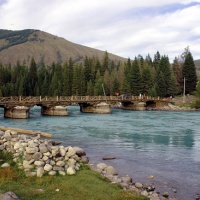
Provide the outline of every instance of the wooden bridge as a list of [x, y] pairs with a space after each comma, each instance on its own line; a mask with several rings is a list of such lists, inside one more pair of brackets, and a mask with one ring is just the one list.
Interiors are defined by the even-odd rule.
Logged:
[[161, 105], [166, 104], [166, 100], [158, 97], [154, 98], [155, 97], [133, 96], [120, 96], [58, 96], [54, 97], [30, 96], [26, 97], [20, 96], [0, 97], [0, 107], [4, 108], [4, 116], [12, 118], [29, 118], [29, 109], [36, 105], [41, 107], [41, 113], [44, 115], [56, 115], [63, 116], [68, 114], [66, 106], [73, 105], [79, 105], [82, 112], [103, 113], [110, 113], [111, 111], [110, 106], [115, 104], [117, 104], [124, 109], [133, 110], [145, 110], [146, 106], [151, 106], [155, 107]]

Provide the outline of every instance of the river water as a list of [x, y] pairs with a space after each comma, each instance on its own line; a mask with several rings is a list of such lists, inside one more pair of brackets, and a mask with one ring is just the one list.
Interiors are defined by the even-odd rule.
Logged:
[[[127, 111], [119, 109], [113, 109], [111, 114], [95, 114], [81, 113], [78, 106], [68, 106], [69, 116], [64, 117], [44, 116], [40, 115], [40, 107], [35, 107], [30, 110], [30, 119], [12, 119], [4, 118], [2, 107], [0, 110], [0, 125], [3, 126], [20, 128], [51, 133], [54, 140], [62, 141], [64, 145], [78, 146], [83, 148], [86, 152], [90, 160], [90, 163], [96, 164], [102, 162], [115, 167], [120, 176], [129, 175], [133, 178], [133, 182], [141, 182], [147, 184], [154, 184], [156, 188], [161, 194], [166, 191], [170, 193], [170, 197], [177, 197], [181, 200], [190, 200], [195, 199], [196, 195], [200, 193], [200, 112], [178, 112], [156, 111]], [[105, 161], [101, 160], [105, 156], [115, 156], [116, 160]], [[147, 179], [152, 175], [155, 179]]]

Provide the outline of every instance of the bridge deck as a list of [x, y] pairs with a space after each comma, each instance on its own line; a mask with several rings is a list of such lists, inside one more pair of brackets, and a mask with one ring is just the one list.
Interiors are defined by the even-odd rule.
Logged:
[[161, 99], [158, 97], [150, 97], [146, 96], [144, 99], [144, 97], [134, 96], [60, 96], [52, 97], [30, 96], [26, 97], [20, 96], [13, 96], [9, 97], [0, 97], [0, 105], [9, 104], [14, 104], [14, 103], [22, 105], [23, 104], [25, 105], [29, 103], [40, 104], [47, 102], [52, 102], [52, 103], [56, 102], [65, 103], [76, 103], [101, 102], [122, 102], [141, 101], [145, 102], [148, 101], [163, 101], [163, 99]]

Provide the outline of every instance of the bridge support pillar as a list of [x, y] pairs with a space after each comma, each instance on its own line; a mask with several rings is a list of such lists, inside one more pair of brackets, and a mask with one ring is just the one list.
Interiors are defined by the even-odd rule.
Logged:
[[30, 107], [22, 106], [17, 106], [10, 108], [6, 108], [5, 106], [4, 111], [4, 116], [8, 118], [19, 119], [25, 119], [29, 118], [29, 113]]
[[144, 102], [138, 102], [136, 105], [136, 110], [141, 111], [147, 110], [146, 109], [146, 103]]
[[104, 102], [103, 102], [96, 104], [82, 103], [78, 104], [80, 105], [80, 111], [86, 113], [96, 113], [103, 114], [107, 114], [111, 113], [111, 110], [110, 105]]
[[47, 106], [49, 107], [45, 106], [41, 106], [41, 113], [42, 115], [57, 116], [67, 116], [68, 114], [67, 108], [64, 106]]
[[139, 110], [137, 111], [142, 111], [146, 110], [146, 103], [144, 102], [126, 102], [122, 103], [124, 111], [125, 110], [137, 110], [135, 111]]

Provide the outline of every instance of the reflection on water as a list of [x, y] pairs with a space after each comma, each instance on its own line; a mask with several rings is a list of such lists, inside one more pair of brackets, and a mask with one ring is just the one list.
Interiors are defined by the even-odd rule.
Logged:
[[[148, 182], [147, 177], [152, 174], [156, 177], [152, 182], [157, 186], [161, 192], [167, 189], [173, 195], [177, 195], [183, 200], [194, 199], [195, 193], [199, 193], [200, 167], [200, 122], [196, 121], [200, 117], [200, 112], [155, 112], [146, 111], [142, 112], [138, 111], [126, 111], [118, 109], [113, 109], [111, 114], [106, 115], [98, 114], [90, 114], [80, 113], [79, 107], [68, 107], [69, 116], [65, 117], [49, 117], [41, 116], [40, 111], [40, 107], [34, 107], [30, 112], [31, 118], [22, 120], [14, 119], [5, 119], [3, 116], [3, 109], [0, 109], [0, 125], [11, 127], [15, 127], [39, 131], [48, 132], [52, 134], [54, 139], [62, 141], [65, 145], [75, 145], [84, 148], [92, 163], [101, 162], [104, 155], [113, 155], [118, 158], [113, 161], [109, 161], [108, 164], [113, 165], [122, 174], [129, 174], [136, 181]], [[177, 194], [173, 193], [172, 187], [177, 188]]]

